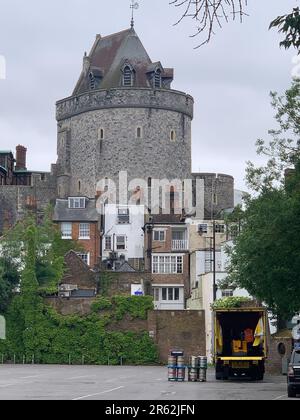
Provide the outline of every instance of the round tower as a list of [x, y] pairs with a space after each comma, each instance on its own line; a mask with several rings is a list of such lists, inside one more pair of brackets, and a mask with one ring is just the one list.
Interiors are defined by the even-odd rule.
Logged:
[[133, 28], [104, 38], [98, 35], [90, 54], [84, 56], [83, 69], [72, 96], [57, 102], [58, 140], [58, 193], [60, 197], [83, 195], [91, 198], [95, 196], [97, 183], [102, 179], [108, 178], [118, 182], [119, 171], [128, 171], [128, 181], [139, 177], [149, 183], [149, 178], [162, 179], [189, 179], [191, 175], [191, 124], [193, 117], [193, 98], [186, 94], [172, 89], [173, 69], [164, 68], [160, 62], [152, 62]]

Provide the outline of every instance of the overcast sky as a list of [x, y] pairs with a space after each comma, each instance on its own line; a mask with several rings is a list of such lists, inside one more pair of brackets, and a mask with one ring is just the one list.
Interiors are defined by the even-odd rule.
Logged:
[[[209, 45], [197, 50], [193, 48], [200, 42], [200, 38], [190, 39], [196, 27], [190, 19], [179, 26], [172, 26], [180, 16], [180, 10], [169, 4], [169, 0], [140, 0], [140, 8], [136, 13], [135, 29], [153, 61], [161, 61], [164, 67], [175, 67], [174, 88], [191, 94], [195, 100], [195, 116], [193, 124], [193, 171], [226, 173], [235, 176], [237, 189], [244, 188], [245, 161], [250, 160], [256, 161], [255, 142], [258, 137], [267, 138], [267, 130], [274, 127], [273, 111], [270, 105], [269, 91], [274, 90], [282, 92], [289, 87], [291, 80], [292, 61], [295, 51], [286, 52], [278, 47], [280, 36], [274, 31], [268, 31], [269, 22], [278, 15], [287, 13], [297, 4], [297, 0], [248, 0], [248, 14], [242, 25], [237, 21], [226, 25], [217, 34]], [[56, 135], [55, 102], [71, 94], [80, 73], [84, 51], [90, 51], [96, 34], [107, 35], [128, 28], [130, 24], [130, 0], [25, 0], [0, 0], [0, 55], [5, 56], [7, 64], [7, 80], [0, 80], [0, 149], [14, 149], [17, 144], [28, 146], [28, 168], [38, 170], [49, 170], [50, 164], [56, 162]]]

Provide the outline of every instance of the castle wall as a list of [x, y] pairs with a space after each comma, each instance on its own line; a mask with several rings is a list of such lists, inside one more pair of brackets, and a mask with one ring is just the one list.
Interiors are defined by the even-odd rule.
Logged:
[[[193, 115], [193, 100], [190, 96], [174, 91], [154, 91], [150, 89], [113, 89], [109, 91], [99, 91], [60, 101], [57, 105], [57, 114], [59, 130], [58, 141], [59, 186], [62, 194], [95, 196], [97, 182], [106, 177], [117, 182], [120, 171], [127, 171], [129, 180], [142, 177], [146, 182], [149, 177], [157, 179], [188, 179], [191, 175], [191, 123]], [[141, 138], [137, 138], [137, 127], [141, 128]], [[171, 139], [171, 130], [175, 131], [175, 140]], [[100, 135], [100, 129], [104, 129], [104, 139]], [[69, 188], [67, 185], [69, 175]]]
[[195, 180], [198, 179], [204, 179], [204, 215], [206, 220], [220, 217], [220, 212], [225, 209], [234, 208], [234, 178], [230, 175], [211, 173], [195, 173], [192, 175]]
[[[11, 227], [29, 211], [33, 211], [38, 213], [42, 213], [46, 209], [49, 204], [54, 204], [56, 197], [56, 178], [54, 174], [46, 173], [48, 174], [33, 174], [32, 182], [32, 186], [0, 186], [0, 234], [2, 234], [4, 229]], [[43, 176], [43, 181], [40, 177]]]

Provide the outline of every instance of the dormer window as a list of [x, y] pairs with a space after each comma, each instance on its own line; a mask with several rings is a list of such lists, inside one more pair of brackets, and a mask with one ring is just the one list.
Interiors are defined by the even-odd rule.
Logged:
[[154, 86], [157, 90], [158, 89], [162, 87], [162, 73], [160, 69], [158, 69], [155, 71], [154, 78]]
[[69, 198], [69, 209], [85, 209], [86, 207], [86, 198], [84, 197], [71, 197], [73, 198]]
[[126, 65], [123, 70], [123, 86], [126, 87], [131, 87], [133, 86], [134, 76], [134, 71], [130, 65]]

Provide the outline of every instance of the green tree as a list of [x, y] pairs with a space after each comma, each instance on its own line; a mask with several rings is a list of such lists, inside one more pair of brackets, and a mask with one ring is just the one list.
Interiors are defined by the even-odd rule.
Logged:
[[[67, 252], [71, 250], [78, 251], [82, 249], [75, 241], [70, 240], [66, 241], [61, 238], [61, 233], [57, 226], [51, 221], [52, 210], [50, 207], [46, 212], [42, 222], [38, 224], [32, 214], [29, 214], [5, 234], [1, 242], [3, 260], [10, 263], [3, 264], [2, 271], [0, 273], [0, 279], [3, 272], [2, 276], [6, 277], [10, 274], [8, 270], [14, 261], [13, 267], [18, 266], [19, 276], [22, 274], [22, 269], [28, 261], [29, 241], [30, 236], [23, 234], [30, 229], [34, 229], [34, 235], [35, 245], [34, 250], [35, 254], [34, 273], [37, 280], [40, 293], [56, 293], [59, 280], [63, 277], [64, 271], [64, 257]], [[16, 283], [13, 282], [6, 285], [12, 290], [15, 287]], [[1, 259], [0, 261], [0, 269], [1, 267]]]
[[231, 252], [231, 263], [229, 269], [229, 281], [248, 290], [255, 297], [264, 302], [281, 318], [287, 319], [300, 310], [300, 254], [299, 250], [300, 226], [300, 128], [300, 116], [299, 112], [300, 90], [299, 82], [294, 82], [291, 88], [282, 96], [272, 93], [273, 105], [276, 110], [276, 119], [279, 125], [279, 129], [270, 131], [272, 138], [268, 144], [262, 140], [258, 141], [258, 153], [268, 157], [267, 165], [257, 168], [249, 162], [247, 173], [247, 180], [250, 187], [255, 191], [255, 195], [246, 199], [246, 209], [242, 216], [242, 229], [240, 235], [236, 238], [234, 247]]
[[18, 285], [20, 281], [20, 275], [18, 271], [17, 264], [12, 260], [7, 259], [2, 257], [0, 260], [0, 313], [5, 313], [10, 303], [13, 296], [13, 291]]

